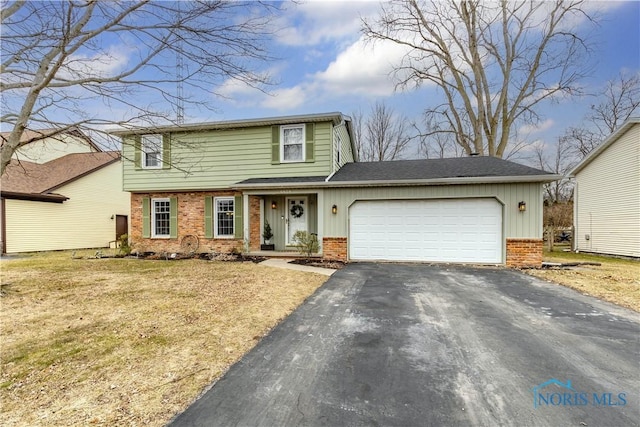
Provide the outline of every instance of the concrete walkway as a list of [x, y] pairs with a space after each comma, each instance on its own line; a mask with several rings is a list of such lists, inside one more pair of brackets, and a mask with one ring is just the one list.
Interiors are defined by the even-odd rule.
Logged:
[[330, 276], [337, 271], [335, 269], [325, 268], [310, 266], [295, 264], [290, 262], [292, 260], [272, 258], [264, 261], [259, 264], [265, 266], [283, 268], [300, 271], [315, 273], [325, 275]]

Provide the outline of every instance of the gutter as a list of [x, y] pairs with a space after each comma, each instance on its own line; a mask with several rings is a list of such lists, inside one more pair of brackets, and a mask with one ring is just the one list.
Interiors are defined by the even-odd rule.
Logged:
[[116, 129], [106, 132], [112, 135], [122, 137], [133, 135], [138, 135], [152, 133], [160, 133], [183, 132], [202, 131], [232, 129], [288, 124], [326, 122], [330, 121], [337, 125], [340, 124], [344, 116], [339, 112], [303, 115], [282, 116], [256, 119], [246, 119], [215, 122], [206, 122], [178, 125], [148, 126], [150, 127], [136, 127], [128, 129]]
[[2, 191], [0, 194], [3, 198], [16, 200], [37, 201], [43, 202], [62, 203], [70, 198], [62, 195], [56, 194], [30, 193], [26, 193], [12, 192]]
[[413, 186], [444, 185], [479, 184], [512, 183], [543, 183], [550, 182], [562, 179], [562, 175], [551, 174], [547, 175], [517, 176], [479, 177], [464, 177], [409, 180], [390, 180], [386, 181], [378, 180], [354, 181], [333, 181], [297, 183], [265, 183], [245, 184], [239, 183], [232, 185], [232, 188], [237, 189], [286, 188], [312, 188], [316, 187], [333, 188], [376, 187]]

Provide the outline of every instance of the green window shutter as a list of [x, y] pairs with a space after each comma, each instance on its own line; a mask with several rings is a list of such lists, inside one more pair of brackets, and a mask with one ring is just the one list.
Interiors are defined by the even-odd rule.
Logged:
[[214, 235], [213, 230], [213, 197], [209, 196], [204, 198], [205, 207], [204, 205], [204, 219], [205, 223], [204, 226], [205, 234], [205, 238], [213, 238]]
[[142, 238], [151, 238], [151, 226], [150, 203], [150, 198], [146, 197], [142, 199]]
[[275, 124], [272, 128], [272, 159], [271, 164], [280, 164], [280, 127]]
[[243, 238], [243, 200], [242, 196], [235, 196], [234, 201], [234, 237], [239, 239]]
[[162, 160], [162, 168], [167, 169], [171, 168], [171, 134], [163, 134]]
[[178, 233], [177, 210], [177, 197], [171, 197], [170, 200], [170, 238], [177, 238]]
[[134, 139], [134, 161], [135, 169], [141, 169], [142, 167], [142, 158], [141, 137], [139, 136], [135, 136]]
[[305, 145], [306, 143], [305, 150], [305, 162], [315, 162], [314, 153], [314, 133], [315, 127], [313, 123], [307, 123], [305, 127], [306, 132]]

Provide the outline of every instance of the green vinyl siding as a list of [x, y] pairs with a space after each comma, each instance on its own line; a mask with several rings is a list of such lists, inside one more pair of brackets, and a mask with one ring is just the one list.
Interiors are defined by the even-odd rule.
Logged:
[[332, 171], [332, 138], [333, 126], [331, 122], [313, 123], [314, 142], [307, 145], [307, 149], [312, 145], [312, 158], [307, 157], [306, 162], [274, 164], [272, 137], [275, 132], [271, 126], [262, 126], [239, 129], [176, 133], [171, 133], [171, 166], [165, 169], [136, 169], [134, 161], [136, 157], [134, 148], [136, 137], [132, 136], [124, 139], [123, 149], [124, 157], [123, 173], [125, 191], [157, 191], [222, 189], [249, 178], [315, 176], [329, 175]]
[[354, 162], [354, 158], [352, 150], [351, 140], [348, 133], [346, 126], [343, 124], [335, 127], [334, 130], [334, 143], [338, 136], [340, 139], [340, 157], [339, 162], [335, 151], [336, 147], [334, 145], [333, 165], [335, 172], [346, 163]]
[[[542, 218], [542, 183], [523, 183], [521, 184], [490, 184], [390, 187], [371, 187], [332, 189], [326, 189], [324, 193], [324, 203], [326, 207], [335, 204], [338, 208], [337, 214], [332, 214], [329, 209], [324, 209], [324, 236], [333, 237], [348, 237], [348, 222], [349, 208], [356, 200], [433, 199], [468, 198], [496, 198], [503, 206], [503, 229], [505, 238], [542, 238], [543, 223]], [[527, 203], [527, 210], [523, 212], [518, 212], [518, 204], [521, 200]], [[394, 213], [389, 211], [390, 217]]]

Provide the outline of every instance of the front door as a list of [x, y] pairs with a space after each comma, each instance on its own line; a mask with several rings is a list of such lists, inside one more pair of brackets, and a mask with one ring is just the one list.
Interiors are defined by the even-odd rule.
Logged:
[[286, 229], [287, 233], [286, 240], [288, 245], [294, 245], [293, 237], [297, 231], [308, 231], [308, 201], [306, 197], [292, 197], [290, 198], [286, 198], [287, 212], [287, 227]]
[[121, 235], [126, 234], [128, 234], [128, 217], [125, 215], [116, 215], [116, 240], [119, 240]]

